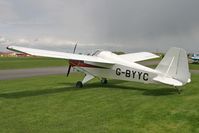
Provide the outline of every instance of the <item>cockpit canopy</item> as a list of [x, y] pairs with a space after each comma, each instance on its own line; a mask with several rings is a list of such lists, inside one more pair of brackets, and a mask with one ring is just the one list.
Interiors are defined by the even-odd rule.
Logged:
[[95, 56], [102, 52], [103, 50], [98, 49], [94, 52], [93, 52], [89, 55], [94, 56]]

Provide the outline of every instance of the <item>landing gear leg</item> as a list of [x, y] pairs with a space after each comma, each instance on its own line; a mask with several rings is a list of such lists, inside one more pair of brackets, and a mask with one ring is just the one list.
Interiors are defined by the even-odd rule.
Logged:
[[102, 78], [101, 80], [101, 84], [107, 84], [108, 82], [109, 81], [105, 78]]
[[89, 81], [94, 78], [94, 76], [89, 74], [86, 74], [86, 75], [83, 80], [84, 81], [78, 81], [76, 84], [76, 88], [82, 88], [84, 84], [88, 82]]

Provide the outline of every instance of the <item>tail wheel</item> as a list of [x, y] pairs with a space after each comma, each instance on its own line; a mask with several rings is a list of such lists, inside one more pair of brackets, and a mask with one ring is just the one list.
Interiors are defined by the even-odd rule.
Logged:
[[177, 90], [178, 94], [181, 94], [182, 90], [183, 89], [178, 88], [175, 86], [173, 87]]
[[76, 88], [82, 88], [83, 87], [83, 83], [80, 81], [79, 80], [76, 84]]
[[109, 81], [105, 78], [102, 78], [101, 80], [101, 84], [107, 84], [108, 82]]

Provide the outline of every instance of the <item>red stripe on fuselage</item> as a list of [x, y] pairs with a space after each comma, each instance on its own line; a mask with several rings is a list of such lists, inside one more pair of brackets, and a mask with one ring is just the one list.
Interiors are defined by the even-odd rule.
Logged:
[[74, 60], [69, 60], [69, 64], [73, 67], [84, 67], [97, 68], [105, 68], [103, 67], [97, 66], [89, 64], [84, 63], [84, 61]]

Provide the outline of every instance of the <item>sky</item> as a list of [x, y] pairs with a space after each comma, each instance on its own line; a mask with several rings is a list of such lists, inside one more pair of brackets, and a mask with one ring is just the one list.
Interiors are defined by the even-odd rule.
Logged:
[[199, 51], [199, 0], [0, 0], [0, 51], [4, 51], [7, 45], [14, 45], [60, 51], [71, 52], [76, 42], [78, 42], [78, 46], [77, 50], [80, 52], [89, 52], [97, 49], [101, 49], [113, 51], [136, 52], [142, 51], [163, 52], [172, 47], [179, 47], [183, 48], [189, 52], [194, 52]]

